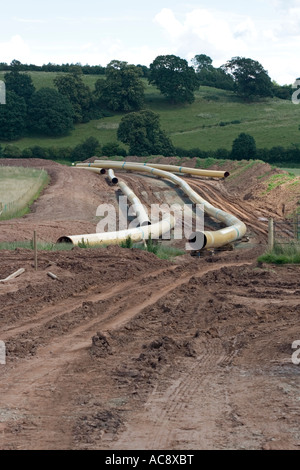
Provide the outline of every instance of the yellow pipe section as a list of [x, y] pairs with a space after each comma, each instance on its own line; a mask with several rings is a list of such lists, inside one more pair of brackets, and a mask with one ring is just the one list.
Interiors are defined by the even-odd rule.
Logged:
[[109, 168], [108, 173], [108, 178], [114, 185], [118, 184], [120, 188], [124, 195], [128, 198], [132, 205], [138, 219], [140, 227], [141, 226], [151, 225], [148, 215], [143, 205], [140, 200], [128, 186], [123, 181], [119, 181], [115, 175], [113, 170]]
[[63, 236], [58, 239], [57, 243], [72, 243], [76, 245], [83, 243], [90, 245], [116, 245], [130, 237], [134, 243], [149, 239], [151, 234], [151, 239], [157, 239], [174, 228], [175, 224], [175, 218], [171, 215], [169, 215], [160, 221], [152, 225], [119, 231], [80, 235], [70, 236]]
[[[226, 228], [215, 231], [204, 231], [204, 247], [208, 248], [213, 247], [217, 248], [242, 238], [245, 234], [247, 229], [246, 225], [236, 217], [226, 212], [216, 208], [206, 201], [191, 188], [188, 183], [172, 173], [162, 170], [128, 162], [107, 162], [101, 161], [101, 163], [85, 164], [79, 164], [79, 166], [84, 165], [88, 165], [91, 167], [97, 167], [98, 165], [104, 168], [125, 169], [140, 172], [144, 172], [164, 178], [171, 181], [178, 186], [189, 196], [190, 200], [196, 204], [203, 204], [205, 212], [212, 217], [226, 225]], [[195, 238], [196, 234], [193, 235], [190, 240]]]
[[[171, 172], [177, 172], [181, 174], [187, 174], [208, 177], [222, 178], [226, 178], [231, 175], [229, 172], [225, 171], [208, 170], [198, 169], [172, 165], [160, 164], [145, 163], [131, 162], [137, 165], [148, 166], [152, 168], [155, 168]], [[96, 160], [93, 162], [98, 164], [103, 162], [104, 163], [108, 161], [103, 160]]]
[[85, 169], [93, 172], [97, 174], [105, 174], [106, 172], [106, 170], [102, 168], [96, 168], [81, 166], [76, 166], [73, 168]]
[[144, 226], [151, 225], [148, 215], [143, 205], [140, 200], [134, 193], [123, 181], [119, 181], [119, 186], [124, 195], [128, 198], [132, 205], [135, 212], [140, 225], [140, 226]]
[[111, 169], [109, 169], [108, 172], [108, 177], [112, 184], [116, 185], [117, 183], [118, 185], [118, 179], [115, 175], [113, 170]]

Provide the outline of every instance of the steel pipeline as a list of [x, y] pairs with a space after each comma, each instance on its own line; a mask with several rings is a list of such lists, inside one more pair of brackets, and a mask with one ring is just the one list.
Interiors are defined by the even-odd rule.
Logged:
[[148, 215], [143, 205], [140, 200], [134, 193], [123, 181], [119, 181], [119, 186], [124, 195], [127, 197], [132, 204], [133, 209], [135, 212], [140, 225], [140, 226], [144, 226], [151, 225]]
[[[174, 172], [182, 174], [187, 174], [200, 176], [205, 177], [226, 178], [230, 176], [230, 173], [227, 171], [205, 170], [201, 169], [170, 165], [162, 164], [143, 163], [131, 162], [136, 165], [147, 166], [171, 172]], [[105, 163], [108, 161], [102, 160], [95, 160], [94, 163]]]
[[[204, 231], [204, 247], [208, 248], [213, 247], [217, 248], [242, 238], [245, 234], [247, 229], [245, 224], [236, 217], [226, 212], [216, 208], [209, 203], [194, 191], [188, 184], [188, 183], [172, 173], [147, 166], [126, 162], [109, 162], [101, 161], [101, 163], [87, 164], [78, 164], [78, 166], [88, 165], [94, 168], [100, 167], [128, 170], [147, 173], [161, 177], [171, 181], [178, 186], [189, 196], [190, 200], [196, 204], [203, 204], [205, 212], [212, 217], [226, 225], [226, 228], [215, 231]], [[190, 240], [193, 240], [197, 236], [197, 232], [191, 236]]]
[[83, 169], [91, 171], [97, 174], [104, 174], [106, 173], [106, 169], [102, 168], [96, 168], [81, 166], [76, 166], [73, 168]]
[[168, 215], [159, 222], [148, 226], [139, 227], [115, 232], [108, 232], [92, 234], [69, 236], [63, 236], [58, 239], [57, 243], [72, 243], [75, 245], [82, 243], [89, 245], [95, 245], [118, 244], [130, 237], [133, 242], [140, 242], [144, 240], [148, 240], [151, 235], [151, 239], [157, 239], [167, 233], [171, 232], [175, 225], [175, 220], [172, 215]]
[[114, 185], [118, 184], [118, 179], [115, 175], [113, 170], [111, 169], [109, 169], [108, 172], [108, 177], [112, 184]]

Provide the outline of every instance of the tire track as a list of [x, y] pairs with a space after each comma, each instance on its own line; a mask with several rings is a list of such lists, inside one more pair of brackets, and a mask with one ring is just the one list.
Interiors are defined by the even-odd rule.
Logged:
[[[141, 284], [138, 289], [126, 290], [129, 307], [125, 304], [123, 297], [117, 300], [112, 296], [111, 307], [100, 317], [93, 318], [89, 321], [83, 322], [61, 336], [52, 338], [50, 342], [39, 348], [36, 355], [28, 360], [20, 360], [7, 369], [1, 385], [0, 409], [10, 410], [17, 409], [20, 416], [24, 415], [35, 422], [35, 403], [39, 400], [39, 429], [30, 429], [30, 435], [33, 443], [35, 434], [41, 434], [41, 429], [56, 429], [58, 422], [65, 432], [59, 434], [59, 443], [55, 431], [53, 436], [43, 436], [47, 443], [48, 448], [68, 448], [71, 437], [67, 422], [64, 424], [54, 409], [49, 410], [49, 400], [43, 397], [48, 394], [52, 387], [59, 386], [60, 375], [64, 369], [72, 364], [80, 363], [87, 353], [91, 345], [91, 337], [97, 331], [112, 331], [120, 328], [145, 309], [156, 304], [159, 300], [188, 282], [191, 277], [195, 276], [195, 272], [186, 271], [181, 273], [175, 281], [174, 276], [164, 277], [165, 285], [161, 288], [161, 279], [154, 279], [147, 288], [153, 291], [152, 295], [144, 297], [143, 301], [137, 305], [132, 306], [131, 294], [140, 295], [146, 288]], [[192, 390], [194, 394], [199, 386], [199, 380], [195, 380], [195, 371], [199, 366], [198, 360], [190, 372], [187, 367], [184, 377], [175, 387], [174, 399], [169, 400], [161, 414], [173, 418], [180, 409], [182, 413], [180, 398], [183, 394], [187, 398]], [[204, 371], [214, 364], [209, 354], [199, 359], [203, 367], [202, 380]], [[72, 405], [62, 397], [57, 406], [57, 410], [63, 408], [65, 414]], [[200, 277], [208, 272], [219, 270], [223, 266], [210, 266], [196, 274]], [[42, 448], [42, 441], [40, 436], [40, 442], [32, 444], [33, 448]], [[231, 266], [243, 265], [246, 263], [230, 263]], [[155, 430], [160, 424], [161, 419], [156, 424]]]
[[[248, 215], [253, 213], [253, 207], [251, 206], [246, 210], [240, 208], [238, 202], [230, 203], [228, 200], [228, 196], [223, 197], [218, 190], [211, 185], [205, 182], [193, 182], [189, 181], [189, 184], [196, 189], [199, 194], [210, 203], [213, 205], [217, 205], [223, 210], [236, 215], [240, 216], [245, 223], [251, 226], [254, 231], [266, 236], [268, 232], [266, 225], [258, 220], [258, 217], [255, 217]], [[247, 203], [245, 201], [244, 205], [247, 207]]]
[[120, 283], [106, 289], [102, 289], [99, 293], [99, 285], [92, 286], [86, 291], [84, 293], [76, 294], [61, 301], [56, 302], [54, 306], [48, 306], [41, 309], [34, 315], [22, 321], [17, 325], [3, 327], [1, 334], [4, 340], [8, 340], [13, 335], [24, 333], [27, 329], [31, 330], [38, 327], [51, 320], [58, 318], [62, 315], [81, 307], [84, 302], [90, 302], [95, 303], [113, 298], [118, 298], [116, 297], [125, 291], [137, 289], [139, 285], [149, 279], [159, 276], [159, 279], [165, 278], [166, 273], [171, 273], [171, 277], [176, 277], [176, 273], [174, 273], [178, 267], [176, 265], [166, 268], [162, 268], [158, 270], [143, 274], [136, 280], [132, 280]]
[[[165, 390], [155, 389], [149, 398], [144, 409], [132, 418], [127, 428], [114, 443], [114, 448], [121, 449], [186, 449], [190, 448], [197, 449], [210, 448], [212, 442], [216, 441], [219, 432], [217, 422], [224, 414], [227, 408], [227, 397], [225, 392], [212, 397], [211, 381], [215, 380], [216, 368], [225, 364], [231, 360], [234, 354], [226, 355], [219, 341], [208, 342], [205, 352], [192, 361], [186, 359], [182, 360], [177, 373], [178, 377], [165, 377]], [[139, 430], [143, 422], [142, 432]], [[139, 429], [138, 434], [135, 429]]]

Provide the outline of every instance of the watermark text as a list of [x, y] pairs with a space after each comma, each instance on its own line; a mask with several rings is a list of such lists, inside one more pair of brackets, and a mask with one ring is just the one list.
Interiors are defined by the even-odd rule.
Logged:
[[5, 365], [6, 363], [6, 347], [4, 341], [0, 341], [0, 365]]
[[292, 363], [295, 365], [299, 365], [300, 363], [300, 340], [295, 340], [292, 345], [292, 349], [296, 349], [296, 350], [292, 355]]
[[298, 105], [300, 102], [300, 97], [299, 99], [300, 91], [300, 78], [298, 78], [293, 85], [293, 89], [296, 89], [292, 96], [292, 100], [293, 104], [294, 104]]
[[[169, 221], [170, 229], [165, 231], [160, 235], [158, 231], [152, 230], [149, 226], [149, 231], [144, 230], [146, 241], [151, 233], [151, 239], [155, 239], [170, 240], [171, 238], [175, 240], [186, 240], [186, 250], [190, 251], [195, 250], [201, 250], [204, 245], [204, 205], [200, 204], [174, 204], [170, 205], [165, 203], [163, 204], [152, 204], [149, 212], [146, 206], [142, 205], [143, 209], [144, 219], [148, 216], [148, 220], [151, 227], [163, 221]], [[99, 205], [96, 212], [96, 216], [100, 218], [96, 229], [96, 233], [114, 232], [126, 230], [132, 230], [140, 227], [141, 220], [135, 211], [133, 205], [129, 206], [128, 201], [126, 196], [120, 196], [118, 209], [112, 204], [103, 204]], [[175, 223], [173, 228], [171, 221], [174, 217]]]
[[5, 105], [6, 103], [6, 87], [4, 81], [1, 81], [0, 79], [0, 105]]

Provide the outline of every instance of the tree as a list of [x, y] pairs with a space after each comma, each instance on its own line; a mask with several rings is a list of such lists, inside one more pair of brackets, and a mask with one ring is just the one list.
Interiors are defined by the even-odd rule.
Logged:
[[119, 140], [130, 146], [130, 154], [135, 155], [145, 156], [153, 154], [167, 156], [174, 155], [175, 151], [170, 139], [166, 136], [165, 132], [160, 128], [159, 115], [148, 110], [142, 110], [144, 111], [130, 113], [122, 118], [117, 134]]
[[67, 97], [61, 94], [54, 89], [48, 88], [42, 88], [33, 94], [28, 106], [28, 114], [29, 130], [34, 133], [51, 136], [60, 136], [67, 135], [73, 127], [73, 109], [71, 104]]
[[200, 54], [195, 56], [192, 60], [192, 62], [195, 68], [198, 80], [200, 85], [213, 87], [232, 91], [234, 88], [234, 81], [231, 75], [221, 68], [217, 68], [213, 67], [212, 63], [212, 59], [208, 56], [204, 54]]
[[230, 72], [234, 79], [235, 83], [235, 91], [240, 97], [246, 101], [252, 101], [260, 97], [273, 97], [273, 87], [271, 79], [266, 71], [259, 62], [253, 60], [248, 58], [236, 57], [226, 63], [222, 68], [225, 70]]
[[10, 66], [10, 70], [15, 71], [20, 71], [22, 64], [21, 62], [15, 59], [11, 62]]
[[88, 122], [90, 119], [90, 112], [93, 104], [93, 100], [92, 93], [89, 87], [83, 83], [81, 76], [81, 68], [78, 66], [73, 66], [73, 73], [67, 74], [69, 75], [58, 76], [54, 79], [54, 83], [58, 90], [62, 95], [66, 96], [72, 105], [74, 112], [74, 122], [80, 123], [84, 122]]
[[18, 73], [17, 69], [13, 69], [10, 73], [6, 73], [4, 77], [6, 88], [9, 91], [15, 92], [20, 97], [24, 98], [25, 102], [28, 103], [28, 102], [35, 91], [35, 87], [34, 86], [30, 75], [23, 73]]
[[13, 145], [7, 145], [4, 150], [3, 153], [3, 157], [6, 158], [21, 158], [22, 156], [22, 152], [17, 146]]
[[30, 149], [32, 157], [30, 158], [35, 158], [46, 159], [48, 154], [47, 149], [42, 147], [38, 145], [35, 145], [30, 148]]
[[202, 72], [200, 71], [204, 69], [208, 70], [212, 68], [212, 59], [208, 56], [204, 54], [199, 54], [201, 55], [196, 55], [192, 60], [192, 62], [196, 70], [196, 73]]
[[92, 157], [96, 155], [95, 154], [100, 145], [99, 146], [99, 141], [94, 137], [90, 136], [92, 137], [87, 138], [83, 143], [77, 145], [73, 150], [71, 156], [71, 160], [74, 161], [82, 161]]
[[274, 96], [284, 100], [291, 100], [292, 98], [293, 90], [292, 85], [284, 85], [282, 86], [280, 85], [275, 81], [272, 82], [273, 88], [273, 92]]
[[12, 91], [6, 91], [6, 105], [0, 105], [0, 139], [7, 141], [16, 140], [24, 136], [26, 128], [26, 114], [27, 110], [25, 100]]
[[141, 75], [145, 78], [147, 78], [149, 74], [149, 68], [147, 66], [139, 64], [137, 64], [136, 67], [141, 70]]
[[194, 93], [199, 87], [199, 83], [194, 68], [189, 66], [186, 60], [174, 55], [167, 55], [163, 56], [161, 55], [156, 58], [150, 66], [149, 81], [150, 84], [154, 84], [161, 92], [164, 95], [173, 103], [191, 103], [195, 100]]
[[114, 111], [119, 111], [128, 112], [140, 110], [144, 104], [144, 86], [141, 77], [142, 73], [141, 68], [121, 61], [113, 60], [107, 65], [106, 72], [106, 80], [99, 79], [95, 85], [95, 95], [100, 104]]
[[242, 160], [244, 159], [249, 160], [254, 160], [257, 156], [257, 152], [255, 140], [251, 135], [245, 133], [241, 133], [234, 141], [232, 147], [231, 155], [231, 159], [236, 160]]
[[116, 142], [110, 142], [108, 143], [102, 147], [102, 155], [105, 156], [121, 156], [126, 157], [127, 155], [127, 151]]

